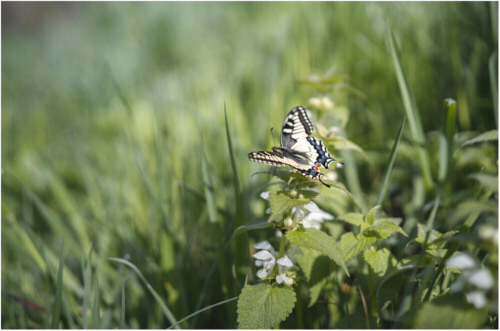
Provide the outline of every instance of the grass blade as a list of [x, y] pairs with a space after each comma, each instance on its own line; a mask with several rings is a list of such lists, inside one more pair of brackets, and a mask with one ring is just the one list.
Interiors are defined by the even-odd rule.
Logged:
[[[161, 298], [152, 287], [146, 280], [142, 274], [137, 268], [137, 267], [128, 261], [120, 258], [108, 258], [109, 260], [124, 264], [126, 265], [136, 272], [136, 273], [146, 286], [147, 288], [153, 296], [156, 302], [157, 302], [166, 318], [168, 319], [170, 323], [174, 324], [177, 322], [173, 314], [168, 308]], [[176, 328], [180, 328], [177, 325]]]
[[235, 297], [230, 299], [229, 299], [212, 305], [204, 308], [195, 312], [195, 313], [189, 315], [179, 321], [168, 328], [166, 329], [172, 329], [170, 328], [177, 327], [178, 329], [178, 324], [204, 311], [212, 308], [226, 303], [232, 301], [236, 300], [240, 297]]
[[[214, 189], [213, 184], [211, 178], [211, 174], [209, 170], [207, 157], [205, 152], [204, 145], [203, 134], [200, 133], [201, 147], [202, 174], [205, 196], [205, 198], [208, 211], [209, 220], [213, 223], [217, 222], [217, 210], [214, 193]], [[201, 128], [199, 128], [200, 132], [201, 133]]]
[[402, 135], [404, 127], [406, 120], [406, 116], [405, 116], [399, 130], [398, 137], [395, 142], [391, 151], [389, 159], [389, 164], [386, 170], [380, 191], [375, 205], [381, 206], [384, 199], [385, 199], [390, 179], [390, 175], [392, 171], [396, 155], [397, 149], [399, 145]]
[[445, 187], [447, 187], [447, 190], [451, 190], [450, 176], [453, 171], [453, 139], [456, 129], [456, 101], [448, 98], [449, 99], [445, 99], [443, 105], [444, 111], [447, 115], [446, 126], [447, 154], [447, 164], [445, 176]]
[[406, 114], [408, 118], [410, 128], [414, 141], [418, 146], [418, 155], [422, 173], [426, 189], [429, 192], [432, 188], [433, 184], [430, 169], [428, 153], [424, 148], [425, 138], [423, 131], [422, 125], [418, 111], [415, 108], [411, 101], [410, 93], [408, 89], [402, 68], [398, 58], [394, 43], [394, 37], [390, 31], [388, 31], [388, 37], [390, 49], [402, 98], [404, 105]]
[[100, 309], [99, 292], [98, 279], [97, 272], [95, 273], [94, 286], [94, 299], [92, 313], [92, 323], [91, 328], [94, 329], [99, 329], [100, 327], [100, 315], [99, 317]]
[[59, 327], [60, 316], [62, 305], [62, 297], [63, 275], [63, 241], [61, 244], [61, 248], [60, 261], [57, 280], [56, 291], [56, 298], [55, 302], [54, 311], [51, 323], [51, 328], [54, 329], [58, 329]]
[[121, 303], [120, 310], [119, 325], [119, 329], [124, 329], [125, 327], [125, 283], [122, 279], [121, 294]]
[[87, 329], [87, 313], [91, 292], [91, 277], [92, 273], [91, 268], [91, 262], [93, 247], [91, 247], [91, 248], [88, 255], [87, 261], [87, 265], [86, 265], [83, 277], [84, 285], [84, 290], [82, 310], [82, 324], [83, 329]]

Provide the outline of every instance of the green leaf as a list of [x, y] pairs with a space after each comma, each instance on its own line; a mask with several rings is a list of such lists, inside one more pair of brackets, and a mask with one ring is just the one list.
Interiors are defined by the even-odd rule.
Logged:
[[262, 229], [272, 227], [270, 226], [273, 226], [266, 221], [265, 222], [261, 222], [249, 225], [241, 226], [236, 229], [233, 234], [231, 239], [237, 236], [242, 233], [244, 233], [251, 230]]
[[305, 276], [308, 283], [311, 279], [311, 276], [314, 262], [319, 256], [323, 256], [324, 255], [320, 252], [316, 250], [303, 247], [301, 247], [302, 254], [297, 254], [296, 257], [297, 264], [299, 265]]
[[417, 329], [475, 329], [479, 328], [486, 322], [488, 315], [486, 309], [476, 309], [470, 304], [466, 302], [462, 293], [454, 294], [436, 297], [430, 302], [426, 302], [418, 312], [416, 313], [413, 326]]
[[303, 254], [297, 254], [296, 257], [297, 264], [299, 265], [305, 276], [309, 286], [310, 296], [310, 301], [307, 307], [310, 307], [316, 303], [322, 291], [328, 283], [331, 272], [331, 260], [320, 252], [316, 250], [301, 247]]
[[239, 298], [237, 306], [238, 320], [238, 329], [269, 329], [273, 327], [281, 321], [285, 320], [292, 311], [295, 305], [296, 299], [296, 295], [292, 287], [288, 286], [271, 286], [267, 284], [262, 284], [254, 286], [248, 285], [244, 287]]
[[367, 237], [360, 234], [356, 234], [356, 235], [351, 232], [345, 234], [341, 237], [341, 241], [340, 245], [342, 250], [344, 254], [345, 261], [349, 261], [352, 258], [356, 256], [360, 253], [368, 249], [375, 242], [377, 238], [375, 236]]
[[63, 260], [63, 244], [62, 242], [61, 247], [60, 260], [57, 280], [56, 289], [56, 293], [54, 309], [51, 324], [51, 329], [58, 329], [59, 326], [60, 316], [62, 305], [62, 299], [63, 277], [63, 271], [64, 267]]
[[346, 222], [357, 226], [362, 226], [360, 225], [364, 223], [364, 215], [359, 213], [347, 213], [349, 214], [342, 215], [337, 217], [336, 220], [342, 220]]
[[299, 246], [313, 249], [321, 252], [326, 255], [335, 262], [343, 268], [345, 272], [349, 275], [349, 273], [345, 264], [344, 259], [343, 253], [340, 246], [336, 243], [334, 239], [325, 233], [314, 228], [307, 228], [304, 232], [300, 231], [288, 231], [286, 235], [287, 239], [291, 242]]
[[498, 140], [498, 130], [492, 130], [479, 135], [480, 136], [478, 136], [463, 143], [461, 146], [462, 147], [476, 143], [486, 141], [491, 141]]
[[294, 199], [290, 197], [284, 192], [278, 191], [269, 193], [269, 197], [272, 213], [269, 219], [269, 223], [270, 222], [280, 215], [286, 211], [290, 210], [295, 207], [308, 204], [311, 200], [303, 198]]
[[363, 233], [364, 236], [371, 236], [375, 235], [380, 238], [384, 239], [390, 236], [393, 232], [398, 232], [402, 234], [407, 237], [407, 236], [403, 229], [390, 220], [384, 219], [383, 220], [379, 220], [375, 222], [372, 226], [366, 229]]
[[495, 176], [483, 173], [476, 173], [466, 176], [466, 178], [476, 179], [474, 180], [476, 180], [484, 186], [485, 188], [494, 192], [498, 192], [498, 176]]
[[308, 306], [308, 308], [312, 307], [318, 300], [321, 293], [328, 283], [329, 281], [329, 277], [325, 277], [313, 284], [308, 284], [310, 285], [309, 289], [310, 293], [310, 300]]
[[378, 209], [381, 207], [378, 205], [376, 206], [375, 206], [366, 214], [365, 219], [365, 223], [372, 225], [374, 224], [375, 219], [377, 219], [379, 214]]
[[396, 259], [386, 247], [382, 249], [377, 251], [369, 250], [365, 251], [364, 256], [366, 263], [371, 267], [375, 274], [381, 277], [386, 276], [387, 272], [393, 270], [396, 266], [398, 262]]

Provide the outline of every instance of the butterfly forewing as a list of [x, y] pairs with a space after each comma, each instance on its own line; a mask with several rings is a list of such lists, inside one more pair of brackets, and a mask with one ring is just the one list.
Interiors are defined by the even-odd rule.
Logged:
[[295, 145], [300, 144], [301, 141], [306, 139], [314, 130], [312, 124], [309, 119], [307, 115], [306, 111], [303, 107], [299, 106], [292, 109], [289, 113], [285, 119], [282, 129], [281, 138], [281, 146], [285, 148], [292, 149], [297, 149]]

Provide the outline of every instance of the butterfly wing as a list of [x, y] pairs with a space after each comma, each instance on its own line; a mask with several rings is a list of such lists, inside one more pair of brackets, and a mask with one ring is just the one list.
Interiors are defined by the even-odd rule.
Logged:
[[282, 129], [281, 138], [281, 146], [287, 149], [297, 150], [301, 151], [298, 147], [302, 147], [301, 145], [306, 138], [314, 131], [313, 126], [308, 117], [306, 111], [303, 107], [299, 106], [292, 109], [289, 113], [285, 119]]
[[335, 161], [329, 153], [325, 145], [319, 140], [309, 136], [314, 130], [313, 126], [307, 115], [306, 110], [300, 106], [292, 109], [285, 119], [282, 130], [281, 139], [281, 146], [286, 149], [292, 154], [296, 154], [305, 157], [310, 165], [311, 166], [322, 166], [328, 169], [331, 162]]
[[299, 172], [302, 176], [311, 178], [312, 179], [317, 179], [326, 186], [329, 187], [331, 186], [322, 181], [323, 174], [317, 170], [317, 168], [313, 166], [299, 162], [293, 157], [287, 154], [286, 150], [282, 150], [278, 148], [274, 148], [272, 152], [261, 151], [253, 152], [249, 153], [248, 156], [251, 161], [267, 164], [278, 167], [289, 166]]

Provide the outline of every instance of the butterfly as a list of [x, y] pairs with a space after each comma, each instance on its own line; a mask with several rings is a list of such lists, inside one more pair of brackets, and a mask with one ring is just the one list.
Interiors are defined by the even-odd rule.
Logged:
[[305, 108], [299, 106], [292, 109], [286, 117], [282, 128], [281, 137], [281, 147], [273, 147], [271, 152], [263, 151], [252, 152], [247, 155], [251, 161], [267, 164], [278, 167], [289, 166], [304, 176], [318, 180], [327, 187], [331, 186], [322, 181], [323, 174], [318, 169], [322, 167], [328, 169], [330, 164], [335, 161], [329, 153], [325, 145], [318, 139], [310, 137], [314, 129], [312, 124], [307, 115]]

